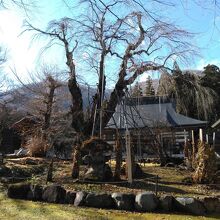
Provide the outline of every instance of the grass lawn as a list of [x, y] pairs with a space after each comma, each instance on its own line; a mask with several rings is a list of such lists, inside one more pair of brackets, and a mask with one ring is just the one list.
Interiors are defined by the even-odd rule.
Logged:
[[220, 219], [220, 216], [205, 217], [186, 215], [174, 214], [170, 214], [140, 213], [136, 213], [126, 212], [111, 210], [106, 210], [87, 208], [81, 208], [75, 207], [71, 205], [64, 205], [44, 203], [28, 201], [20, 200], [15, 200], [7, 198], [4, 193], [2, 188], [0, 188], [0, 220], [21, 220], [25, 219], [32, 220], [36, 219], [37, 220], [98, 220], [125, 220], [129, 219], [140, 220], [198, 220]]

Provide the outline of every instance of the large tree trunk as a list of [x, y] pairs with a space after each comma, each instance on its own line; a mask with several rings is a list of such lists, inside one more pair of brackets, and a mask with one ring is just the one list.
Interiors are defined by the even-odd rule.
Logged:
[[71, 109], [72, 121], [72, 126], [76, 131], [77, 132], [81, 132], [84, 124], [83, 104], [82, 95], [81, 91], [79, 87], [74, 79], [75, 78], [70, 78], [68, 82], [68, 87], [71, 95], [72, 103]]
[[[91, 132], [94, 126], [94, 135], [98, 135], [98, 127], [99, 129], [99, 130], [104, 128], [102, 123], [100, 128], [100, 119], [101, 117], [103, 118], [103, 112], [100, 118], [101, 108], [103, 108], [102, 103], [103, 105], [104, 93], [105, 95], [106, 78], [104, 72], [105, 67], [104, 66], [105, 62], [105, 58], [106, 54], [105, 50], [104, 50], [101, 55], [101, 58], [99, 64], [99, 82], [97, 86], [97, 91], [93, 98], [93, 102], [91, 110], [91, 114], [89, 119], [84, 125], [83, 131], [84, 135], [88, 136], [91, 135]], [[94, 117], [95, 115], [95, 119], [94, 121]]]
[[108, 102], [103, 117], [103, 127], [105, 127], [108, 123], [109, 121], [112, 117], [115, 111], [117, 105], [124, 95], [124, 88], [125, 90], [127, 85], [125, 84], [123, 79], [119, 80], [117, 81], [119, 82], [117, 82]]
[[55, 89], [60, 86], [58, 84], [53, 78], [54, 77], [48, 76], [47, 78], [47, 82], [48, 80], [50, 84], [49, 85], [49, 93], [46, 97], [45, 101], [46, 105], [46, 110], [44, 114], [44, 123], [42, 127], [42, 129], [46, 131], [50, 126], [51, 116], [52, 112], [53, 104]]
[[[73, 54], [74, 48], [71, 52], [69, 48], [69, 44], [65, 37], [64, 36], [63, 41], [65, 46], [66, 58], [67, 62], [66, 63], [69, 69], [69, 75], [68, 86], [72, 101], [71, 111], [72, 119], [72, 126], [75, 130], [77, 133], [81, 133], [84, 125], [83, 101], [81, 90], [78, 84], [76, 79], [76, 75], [75, 64], [73, 60]], [[77, 141], [77, 143], [74, 150], [73, 158], [73, 162], [72, 177], [76, 179], [79, 175], [79, 170], [80, 150], [80, 141]]]

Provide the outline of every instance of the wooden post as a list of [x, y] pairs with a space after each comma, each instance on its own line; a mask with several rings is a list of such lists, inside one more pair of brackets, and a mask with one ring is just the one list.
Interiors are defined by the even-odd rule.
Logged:
[[187, 140], [187, 134], [185, 128], [184, 131], [184, 142], [186, 146]]
[[138, 146], [137, 157], [138, 159], [142, 159], [142, 151], [141, 147], [140, 134], [140, 130], [138, 130]]
[[192, 139], [192, 145], [196, 144], [195, 143], [194, 132], [194, 130], [190, 131], [193, 133], [191, 133]]
[[122, 159], [122, 153], [121, 138], [120, 138], [118, 130], [116, 130], [115, 146], [115, 160], [116, 164], [115, 165], [114, 180], [118, 180], [116, 181], [120, 180], [121, 167]]
[[172, 136], [172, 144], [170, 150], [170, 157], [172, 157], [175, 144], [176, 141], [175, 140], [176, 133], [174, 136], [174, 132], [172, 128], [171, 132]]
[[196, 154], [196, 150], [195, 141], [194, 132], [192, 129], [192, 143], [191, 141], [192, 145], [192, 168], [194, 165]]
[[155, 193], [157, 197], [158, 191], [158, 178], [159, 180], [158, 175], [156, 175], [155, 188]]
[[203, 130], [201, 129], [199, 129], [199, 138], [202, 143], [203, 141]]
[[207, 135], [206, 133], [206, 143], [209, 143], [208, 133]]
[[128, 177], [128, 182], [131, 183], [133, 182], [132, 177], [132, 168], [131, 153], [131, 140], [130, 133], [127, 129], [126, 131], [126, 135], [125, 133], [126, 139], [126, 155], [127, 159], [126, 160], [127, 169]]
[[215, 146], [215, 132], [213, 132], [213, 149]]

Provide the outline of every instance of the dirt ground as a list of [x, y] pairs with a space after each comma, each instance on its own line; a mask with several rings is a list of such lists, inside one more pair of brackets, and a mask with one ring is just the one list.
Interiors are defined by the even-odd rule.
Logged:
[[[70, 161], [55, 160], [53, 166], [53, 182], [49, 182], [48, 184], [62, 184], [67, 189], [78, 191], [80, 190], [102, 192], [114, 192], [137, 193], [141, 191], [156, 191], [159, 195], [164, 194], [199, 197], [210, 196], [216, 196], [220, 197], [220, 184], [212, 185], [187, 184], [182, 181], [190, 176], [190, 172], [186, 170], [176, 167], [161, 167], [157, 164], [140, 164], [145, 174], [143, 178], [134, 180], [133, 184], [129, 184], [126, 180], [125, 176], [122, 176], [122, 181], [116, 182], [101, 183], [83, 182], [82, 177], [86, 166], [81, 166], [80, 171], [80, 181], [73, 180], [71, 177], [72, 162]], [[37, 183], [42, 185], [46, 184], [46, 178], [48, 168], [50, 161], [49, 159], [41, 158], [36, 158], [26, 157], [28, 158], [10, 159], [6, 159], [4, 165], [9, 168], [15, 170], [19, 175], [24, 177], [20, 179], [14, 178], [1, 178], [1, 182], [6, 185], [11, 182], [26, 181], [33, 183]], [[114, 160], [110, 164], [114, 171]], [[157, 175], [158, 177], [158, 185], [155, 184]]]

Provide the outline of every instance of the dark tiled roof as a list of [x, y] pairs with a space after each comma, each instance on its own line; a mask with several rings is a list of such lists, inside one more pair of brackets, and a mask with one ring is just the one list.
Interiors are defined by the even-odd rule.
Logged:
[[116, 111], [106, 127], [111, 128], [118, 128], [122, 129], [129, 128], [140, 128], [148, 126], [149, 127], [194, 127], [205, 126], [207, 122], [206, 121], [202, 121], [192, 118], [176, 113], [174, 104], [170, 100], [166, 98], [162, 99], [158, 97], [144, 97], [139, 100], [139, 105], [135, 104], [135, 99], [128, 100], [124, 105], [121, 104], [116, 107]]

